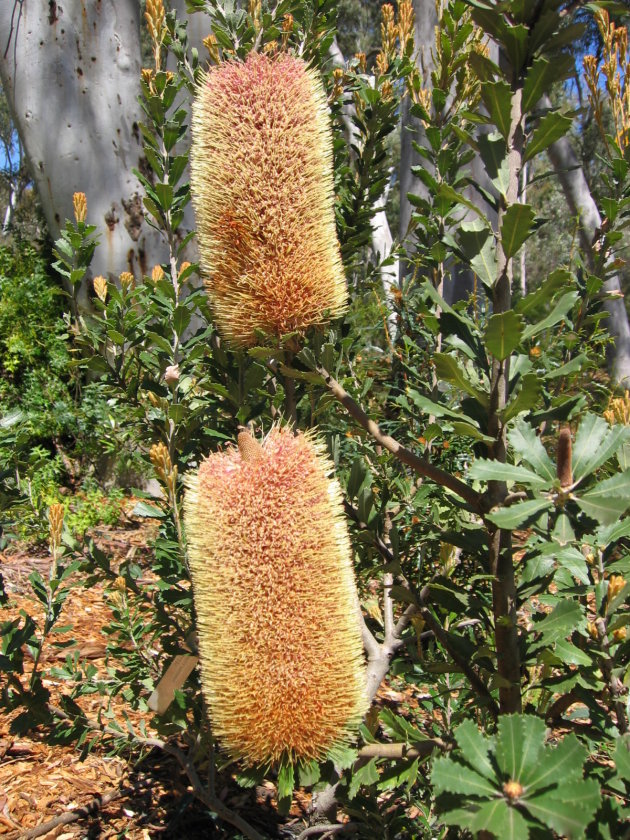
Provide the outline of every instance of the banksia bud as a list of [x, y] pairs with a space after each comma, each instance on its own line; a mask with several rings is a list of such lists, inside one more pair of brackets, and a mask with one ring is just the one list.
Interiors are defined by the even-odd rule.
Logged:
[[342, 68], [335, 68], [332, 73], [333, 81], [332, 99], [336, 99], [340, 97], [343, 93], [343, 89], [344, 71]]
[[625, 579], [620, 575], [612, 575], [609, 580], [609, 584], [608, 588], [607, 597], [608, 602], [611, 602], [621, 591], [625, 587], [626, 583]]
[[400, 53], [401, 57], [404, 55], [409, 41], [413, 39], [414, 31], [414, 26], [415, 16], [411, 0], [401, 0], [398, 7], [399, 17], [398, 30]]
[[207, 50], [210, 58], [211, 62], [217, 64], [220, 59], [219, 51], [218, 42], [215, 35], [211, 33], [203, 39], [203, 43]]
[[81, 192], [75, 192], [73, 195], [73, 208], [75, 219], [77, 224], [85, 222], [87, 214], [87, 202], [85, 193]]
[[395, 52], [396, 46], [396, 41], [398, 33], [395, 23], [395, 15], [393, 6], [388, 3], [381, 6], [381, 37], [382, 49], [387, 55], [391, 55]]
[[239, 447], [211, 455], [187, 482], [185, 517], [198, 628], [203, 688], [208, 702], [214, 732], [233, 756], [255, 765], [323, 758], [331, 748], [348, 739], [368, 708], [357, 599], [352, 571], [350, 545], [342, 514], [341, 494], [337, 483], [328, 477], [331, 467], [322, 447], [313, 437], [274, 427], [260, 445], [245, 431], [239, 435]]
[[155, 71], [150, 68], [141, 68], [141, 76], [142, 80], [147, 86], [152, 94], [156, 92], [155, 91], [153, 84], [155, 76]]
[[282, 28], [282, 45], [283, 49], [287, 50], [288, 42], [289, 38], [293, 31], [294, 23], [294, 19], [292, 14], [288, 13], [283, 17]]
[[52, 503], [49, 508], [49, 540], [50, 552], [54, 561], [56, 562], [58, 549], [61, 543], [61, 540], [65, 510], [64, 505], [60, 503]]
[[570, 428], [564, 426], [559, 433], [557, 448], [557, 476], [560, 482], [560, 487], [565, 488], [570, 487], [573, 482], [572, 471], [572, 440]]
[[384, 76], [388, 72], [389, 66], [389, 60], [387, 54], [382, 51], [377, 54], [376, 61], [376, 66], [379, 76]]
[[161, 265], [157, 264], [152, 268], [151, 280], [156, 283], [163, 279], [165, 275], [165, 273]]
[[166, 484], [172, 471], [172, 464], [168, 449], [164, 443], [160, 442], [151, 446], [150, 451], [150, 458], [156, 474], [162, 483]]
[[119, 279], [123, 293], [127, 292], [130, 286], [133, 287], [134, 283], [134, 277], [132, 273], [127, 271], [123, 271], [119, 276]]
[[207, 275], [206, 285], [220, 331], [237, 346], [255, 345], [258, 331], [278, 337], [323, 321], [325, 313], [334, 318], [345, 309], [347, 293], [335, 228], [333, 205], [332, 144], [325, 93], [318, 76], [302, 60], [283, 53], [272, 57], [251, 52], [244, 64], [232, 60], [210, 69], [193, 107], [191, 170], [192, 194], [196, 212], [201, 263]]
[[363, 52], [359, 52], [354, 55], [360, 73], [365, 74], [367, 71], [367, 65], [366, 54]]
[[99, 275], [93, 278], [93, 284], [94, 290], [97, 296], [101, 301], [101, 302], [105, 303], [107, 295], [107, 282], [106, 278], [101, 275]]
[[630, 425], [630, 394], [627, 389], [623, 397], [611, 398], [609, 404], [608, 409], [603, 412], [604, 417], [610, 425], [618, 424], [625, 425]]
[[153, 42], [157, 43], [161, 43], [165, 22], [165, 10], [162, 0], [147, 0], [146, 5], [145, 18], [150, 36]]

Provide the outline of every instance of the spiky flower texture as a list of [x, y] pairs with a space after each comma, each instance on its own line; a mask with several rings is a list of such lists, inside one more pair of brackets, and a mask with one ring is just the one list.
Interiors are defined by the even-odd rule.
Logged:
[[210, 455], [188, 482], [185, 514], [196, 611], [203, 686], [215, 733], [229, 753], [254, 765], [322, 759], [332, 748], [348, 740], [367, 710], [366, 680], [350, 546], [337, 482], [329, 477], [331, 466], [321, 445], [312, 436], [274, 427], [261, 444], [244, 431], [239, 437], [239, 447]]
[[274, 56], [251, 53], [245, 62], [228, 61], [210, 69], [201, 85], [192, 110], [191, 191], [196, 214], [201, 263], [206, 276], [206, 286], [221, 333], [237, 347], [258, 344], [260, 332], [276, 338], [337, 316], [346, 308], [347, 288], [336, 235], [333, 205], [332, 141], [325, 92], [315, 70], [309, 69], [302, 60], [284, 53]]

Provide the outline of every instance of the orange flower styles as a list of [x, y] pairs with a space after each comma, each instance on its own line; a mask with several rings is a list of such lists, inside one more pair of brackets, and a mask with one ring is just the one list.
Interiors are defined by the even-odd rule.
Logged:
[[261, 444], [245, 432], [239, 436], [239, 447], [210, 455], [187, 483], [185, 517], [197, 620], [202, 683], [215, 733], [230, 754], [254, 765], [322, 759], [331, 748], [349, 740], [367, 710], [366, 678], [350, 544], [342, 512], [341, 490], [329, 474], [332, 468], [323, 448], [312, 436], [274, 427]]
[[300, 59], [284, 53], [272, 57], [251, 52], [245, 62], [227, 61], [209, 70], [194, 102], [192, 122], [191, 187], [196, 216], [201, 263], [206, 277], [206, 286], [221, 333], [236, 346], [251, 346], [260, 341], [260, 332], [275, 338], [340, 315], [347, 303], [347, 288], [336, 235], [333, 204], [332, 139], [325, 92], [318, 75]]

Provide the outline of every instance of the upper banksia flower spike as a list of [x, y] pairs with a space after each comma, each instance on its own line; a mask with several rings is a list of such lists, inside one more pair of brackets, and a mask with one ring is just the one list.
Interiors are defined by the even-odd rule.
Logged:
[[281, 761], [305, 761], [322, 758], [331, 748], [348, 739], [367, 709], [366, 680], [350, 546], [342, 514], [341, 497], [337, 483], [327, 476], [331, 468], [322, 446], [309, 436], [274, 427], [261, 444], [246, 431], [239, 433], [239, 447], [210, 455], [187, 483], [185, 518], [198, 628], [198, 646], [201, 659], [202, 681], [215, 733], [233, 756], [257, 765]]
[[332, 144], [325, 92], [315, 71], [308, 68], [302, 60], [284, 53], [271, 57], [251, 52], [245, 63], [227, 61], [209, 70], [194, 102], [192, 123], [191, 186], [196, 215], [202, 267], [207, 275], [207, 288], [219, 327], [226, 338], [241, 347], [256, 344], [258, 331], [277, 337], [322, 321], [326, 312], [334, 318], [346, 307], [347, 291], [335, 228], [333, 199]]

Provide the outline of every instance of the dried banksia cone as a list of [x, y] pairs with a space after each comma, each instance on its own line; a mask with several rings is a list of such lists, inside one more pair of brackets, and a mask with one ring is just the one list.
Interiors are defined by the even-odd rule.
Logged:
[[341, 495], [322, 445], [309, 436], [274, 427], [261, 444], [245, 431], [239, 435], [239, 447], [210, 455], [187, 483], [185, 514], [204, 689], [215, 733], [230, 754], [254, 765], [321, 759], [332, 748], [349, 739], [367, 710], [366, 679], [350, 545], [342, 511]]
[[196, 214], [201, 262], [218, 326], [225, 337], [237, 346], [251, 346], [258, 341], [257, 331], [277, 337], [339, 315], [345, 307], [348, 294], [336, 235], [333, 204], [332, 140], [325, 93], [316, 72], [308, 68], [302, 60], [283, 53], [272, 57], [252, 52], [244, 63], [229, 60], [209, 70], [193, 104], [191, 166], [191, 188]]

